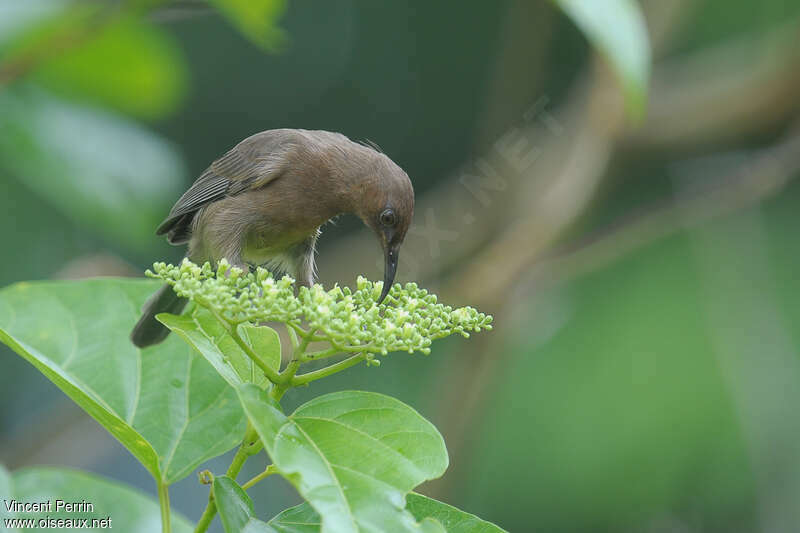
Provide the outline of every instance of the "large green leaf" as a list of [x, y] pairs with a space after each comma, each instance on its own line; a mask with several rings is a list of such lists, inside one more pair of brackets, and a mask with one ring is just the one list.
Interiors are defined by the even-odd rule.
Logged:
[[370, 392], [347, 391], [323, 395], [301, 406], [288, 418], [281, 412], [280, 406], [255, 385], [244, 385], [237, 390], [251, 424], [255, 427], [276, 467], [297, 488], [300, 493], [323, 517], [323, 532], [351, 532], [381, 530], [397, 532], [420, 531], [420, 526], [405, 508], [405, 494], [424, 481], [441, 476], [449, 463], [443, 440], [437, 429], [411, 408], [394, 398]]
[[201, 463], [234, 447], [242, 438], [246, 421], [235, 393], [207, 362], [175, 335], [159, 345], [141, 350], [132, 345], [127, 336], [138, 317], [140, 306], [159, 284], [145, 280], [97, 279], [78, 282], [52, 282], [20, 283], [0, 290], [0, 339], [37, 368], [124, 444], [153, 476], [169, 483], [184, 477]]
[[285, 0], [210, 0], [248, 39], [263, 48], [272, 48], [281, 42], [283, 34], [276, 26], [277, 21], [285, 10]]
[[[254, 383], [263, 386], [270, 382], [209, 311], [201, 307], [196, 307], [190, 315], [159, 314], [157, 318], [171, 330], [181, 336], [209, 361], [223, 378], [234, 387], [247, 383]], [[269, 366], [277, 371], [280, 367], [281, 357], [280, 340], [276, 331], [267, 327], [240, 326], [240, 335]]]
[[[5, 501], [16, 500], [20, 502], [52, 502], [50, 511], [10, 513], [4, 504], [0, 504], [0, 531], [4, 531], [2, 520], [6, 518], [31, 519], [37, 521], [42, 518], [63, 519], [89, 519], [89, 528], [79, 528], [78, 531], [96, 531], [100, 528], [91, 528], [91, 519], [111, 519], [106, 524], [111, 528], [129, 533], [150, 533], [161, 530], [160, 510], [157, 502], [139, 491], [110, 480], [83, 472], [57, 468], [27, 468], [16, 472], [10, 476], [0, 465], [0, 494]], [[56, 511], [56, 499], [68, 502], [89, 502], [93, 508], [76, 512]], [[173, 510], [171, 522], [173, 533], [190, 533], [194, 527], [182, 516]], [[3, 480], [4, 476], [7, 482], [4, 489]], [[19, 528], [23, 532], [29, 528]]]
[[187, 70], [179, 48], [170, 36], [158, 26], [136, 17], [123, 17], [101, 30], [84, 44], [41, 64], [34, 73], [34, 79], [49, 88], [67, 96], [88, 100], [118, 109], [124, 113], [146, 118], [159, 118], [175, 110], [184, 97], [187, 81]]
[[257, 518], [254, 513], [252, 501], [243, 489], [233, 480], [226, 476], [219, 476], [214, 479], [212, 487], [215, 502], [225, 533], [277, 533], [275, 529]]
[[21, 86], [0, 90], [0, 166], [64, 213], [93, 230], [104, 234], [118, 243], [145, 248], [153, 245], [153, 230], [169, 207], [168, 203], [178, 194], [185, 172], [181, 158], [169, 143], [140, 126], [121, 117], [64, 102], [30, 86]]
[[146, 19], [126, 13], [124, 8], [112, 12], [100, 4], [30, 0], [31, 7], [8, 9], [2, 5], [9, 0], [0, 0], [0, 13], [5, 12], [16, 22], [8, 38], [0, 38], [2, 57], [1, 65], [13, 71], [17, 64], [22, 65], [20, 74], [64, 95], [113, 107], [125, 113], [147, 118], [158, 118], [175, 109], [185, 93], [187, 71], [179, 48], [169, 34]]
[[[407, 497], [407, 508], [417, 520], [433, 519], [441, 525], [447, 533], [503, 533], [504, 530], [493, 524], [456, 508], [420, 494], [410, 493]], [[273, 527], [279, 533], [319, 533], [321, 526], [320, 516], [307, 502], [284, 511], [269, 521], [269, 525]]]
[[645, 106], [650, 71], [651, 53], [646, 24], [640, 8], [635, 0], [553, 0], [561, 8], [610, 62], [620, 79], [624, 89], [630, 112], [635, 115], [641, 115]]

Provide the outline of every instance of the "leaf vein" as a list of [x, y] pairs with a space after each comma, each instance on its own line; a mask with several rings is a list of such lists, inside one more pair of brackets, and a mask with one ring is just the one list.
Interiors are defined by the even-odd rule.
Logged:
[[307, 416], [301, 417], [295, 417], [294, 414], [291, 418], [294, 420], [303, 419], [320, 420], [318, 421], [333, 423], [349, 429], [366, 437], [383, 447], [390, 452], [401, 458], [411, 466], [416, 474], [426, 480], [426, 476], [412, 460], [376, 437], [364, 431], [349, 425], [343, 423], [337, 420], [317, 417], [311, 417]]
[[332, 464], [307, 433], [299, 424], [293, 423], [294, 426], [304, 435], [306, 439], [317, 452], [320, 458], [321, 458], [333, 479], [337, 482], [335, 485], [338, 490], [347, 509], [351, 523], [355, 530], [358, 531], [358, 527], [355, 518], [355, 516], [349, 502], [346, 497], [340, 482], [333, 469]]
[[194, 357], [190, 357], [188, 362], [186, 375], [185, 388], [185, 418], [181, 429], [177, 435], [173, 445], [171, 446], [171, 450], [164, 464], [162, 471], [164, 473], [168, 472], [171, 463], [181, 440], [190, 423], [190, 418], [189, 414], [190, 410], [189, 393], [190, 388], [191, 370], [194, 359]]
[[[131, 407], [131, 411], [126, 420], [132, 427], [141, 397], [142, 373], [142, 350], [137, 347], [136, 350], [136, 360], [137, 368], [135, 390], [133, 401]], [[134, 318], [138, 313], [136, 306], [132, 300], [127, 294], [123, 293], [126, 297], [122, 299], [127, 302], [132, 311]]]

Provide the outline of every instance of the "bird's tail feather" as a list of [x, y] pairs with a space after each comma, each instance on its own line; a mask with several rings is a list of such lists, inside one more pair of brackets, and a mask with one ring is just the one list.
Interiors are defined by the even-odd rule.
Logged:
[[135, 346], [142, 348], [162, 342], [169, 334], [170, 330], [154, 318], [157, 314], [165, 312], [179, 314], [187, 304], [188, 300], [177, 295], [170, 286], [165, 284], [146, 301], [142, 309], [143, 315], [132, 330], [130, 337]]

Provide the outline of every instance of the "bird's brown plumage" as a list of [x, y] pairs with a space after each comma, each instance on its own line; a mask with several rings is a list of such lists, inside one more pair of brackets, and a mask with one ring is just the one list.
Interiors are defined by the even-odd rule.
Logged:
[[[290, 129], [280, 129], [261, 132], [245, 139], [212, 164], [179, 199], [157, 230], [157, 234], [166, 234], [170, 244], [189, 244], [187, 256], [195, 262], [216, 262], [223, 258], [236, 266], [262, 265], [291, 274], [302, 284], [309, 285], [314, 281], [314, 250], [320, 227], [334, 216], [347, 213], [355, 214], [376, 233], [385, 251], [387, 266], [386, 282], [391, 285], [396, 267], [398, 249], [404, 238], [413, 214], [414, 202], [413, 188], [407, 174], [388, 157], [372, 147], [353, 142], [343, 135], [331, 132]], [[132, 337], [138, 345], [148, 342], [148, 335], [137, 335], [136, 328]], [[147, 317], [147, 310], [137, 329]], [[155, 328], [151, 315], [150, 327]]]

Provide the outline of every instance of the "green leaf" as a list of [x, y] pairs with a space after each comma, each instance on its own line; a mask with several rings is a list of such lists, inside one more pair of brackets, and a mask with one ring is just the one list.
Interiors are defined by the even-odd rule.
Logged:
[[0, 93], [0, 166], [67, 215], [95, 231], [103, 233], [114, 242], [144, 249], [153, 245], [153, 230], [169, 207], [168, 202], [178, 194], [185, 172], [182, 160], [171, 145], [157, 135], [121, 117], [64, 102], [30, 86], [4, 88]]
[[176, 109], [186, 93], [187, 79], [187, 70], [179, 48], [172, 38], [162, 29], [140, 18], [123, 17], [100, 31], [84, 44], [43, 63], [35, 72], [34, 79], [48, 88], [66, 96], [92, 101], [138, 117], [153, 119], [163, 117]]
[[[89, 527], [81, 530], [94, 532], [100, 528], [91, 528], [91, 520], [110, 518], [110, 527], [130, 533], [150, 533], [161, 530], [160, 510], [157, 502], [149, 496], [125, 485], [83, 472], [65, 469], [37, 467], [23, 469], [14, 473], [8, 480], [8, 491], [0, 490], [3, 499], [25, 502], [52, 502], [51, 511], [9, 513], [4, 505], [0, 503], [0, 531], [3, 531], [2, 518], [39, 519], [43, 518], [64, 519], [89, 519]], [[55, 508], [58, 499], [68, 502], [78, 502], [85, 501], [92, 504], [93, 509], [87, 511], [69, 512]], [[193, 529], [192, 525], [179, 513], [172, 511], [172, 531], [176, 533], [190, 533]], [[2, 488], [4, 470], [0, 467], [0, 488]]]
[[274, 529], [280, 533], [319, 533], [321, 526], [321, 521], [318, 513], [306, 502], [282, 511], [268, 522]]
[[[201, 307], [196, 307], [190, 315], [159, 314], [157, 318], [172, 331], [178, 334], [206, 358], [206, 359], [229, 384], [236, 387], [245, 383], [255, 383], [263, 387], [270, 382], [210, 312]], [[279, 371], [281, 359], [280, 339], [274, 330], [268, 327], [240, 326], [240, 334], [245, 341], [273, 370]]]
[[283, 41], [283, 33], [276, 25], [277, 21], [285, 10], [285, 0], [210, 0], [218, 9], [245, 36], [254, 43], [263, 48], [275, 48]]
[[446, 533], [446, 531], [442, 525], [436, 520], [432, 518], [428, 517], [421, 520], [419, 524], [420, 528], [423, 533]]
[[502, 533], [506, 531], [492, 523], [483, 520], [474, 515], [467, 513], [449, 505], [417, 493], [410, 493], [407, 498], [407, 510], [411, 512], [418, 521], [427, 518], [433, 518], [442, 524], [447, 533]]
[[171, 483], [186, 476], [201, 463], [234, 447], [242, 438], [246, 422], [235, 393], [205, 360], [174, 335], [156, 346], [141, 350], [132, 345], [128, 337], [144, 300], [160, 285], [146, 280], [99, 279], [76, 282], [43, 282], [15, 284], [0, 291], [0, 340], [32, 364], [125, 445], [155, 478]]
[[635, 0], [554, 0], [561, 10], [577, 25], [590, 41], [608, 60], [620, 79], [626, 97], [629, 113], [638, 118], [644, 111], [650, 72], [651, 54], [648, 34], [644, 18], [640, 8]]
[[[438, 527], [449, 533], [501, 533], [505, 531], [497, 526], [456, 508], [423, 495], [411, 492], [407, 497], [406, 509], [418, 520], [423, 521], [427, 519], [435, 520], [433, 527]], [[319, 533], [321, 526], [319, 515], [309, 504], [304, 503], [284, 511], [268, 522], [279, 533]]]
[[[258, 326], [247, 324], [239, 325], [239, 331], [240, 335], [250, 348], [271, 368], [277, 372], [280, 368], [281, 360], [281, 347], [280, 338], [276, 330], [266, 326]], [[251, 378], [250, 382], [255, 382]]]
[[277, 469], [323, 517], [323, 531], [353, 532], [379, 529], [396, 532], [420, 532], [420, 526], [405, 508], [405, 494], [424, 481], [441, 476], [447, 467], [448, 459], [443, 439], [436, 428], [411, 408], [394, 398], [370, 392], [347, 391], [323, 395], [301, 406], [288, 418], [281, 412], [280, 406], [255, 385], [245, 385], [237, 389], [244, 409]]
[[187, 70], [179, 47], [169, 34], [148, 20], [125, 12], [123, 8], [112, 11], [100, 4], [33, 1], [40, 9], [12, 10], [11, 14], [20, 20], [22, 29], [17, 27], [3, 45], [1, 66], [12, 72], [16, 70], [48, 88], [68, 97], [100, 104], [142, 118], [160, 118], [177, 108], [186, 92]]
[[275, 529], [255, 516], [252, 501], [243, 489], [233, 480], [226, 476], [219, 476], [214, 479], [212, 487], [215, 502], [225, 533], [277, 533]]

